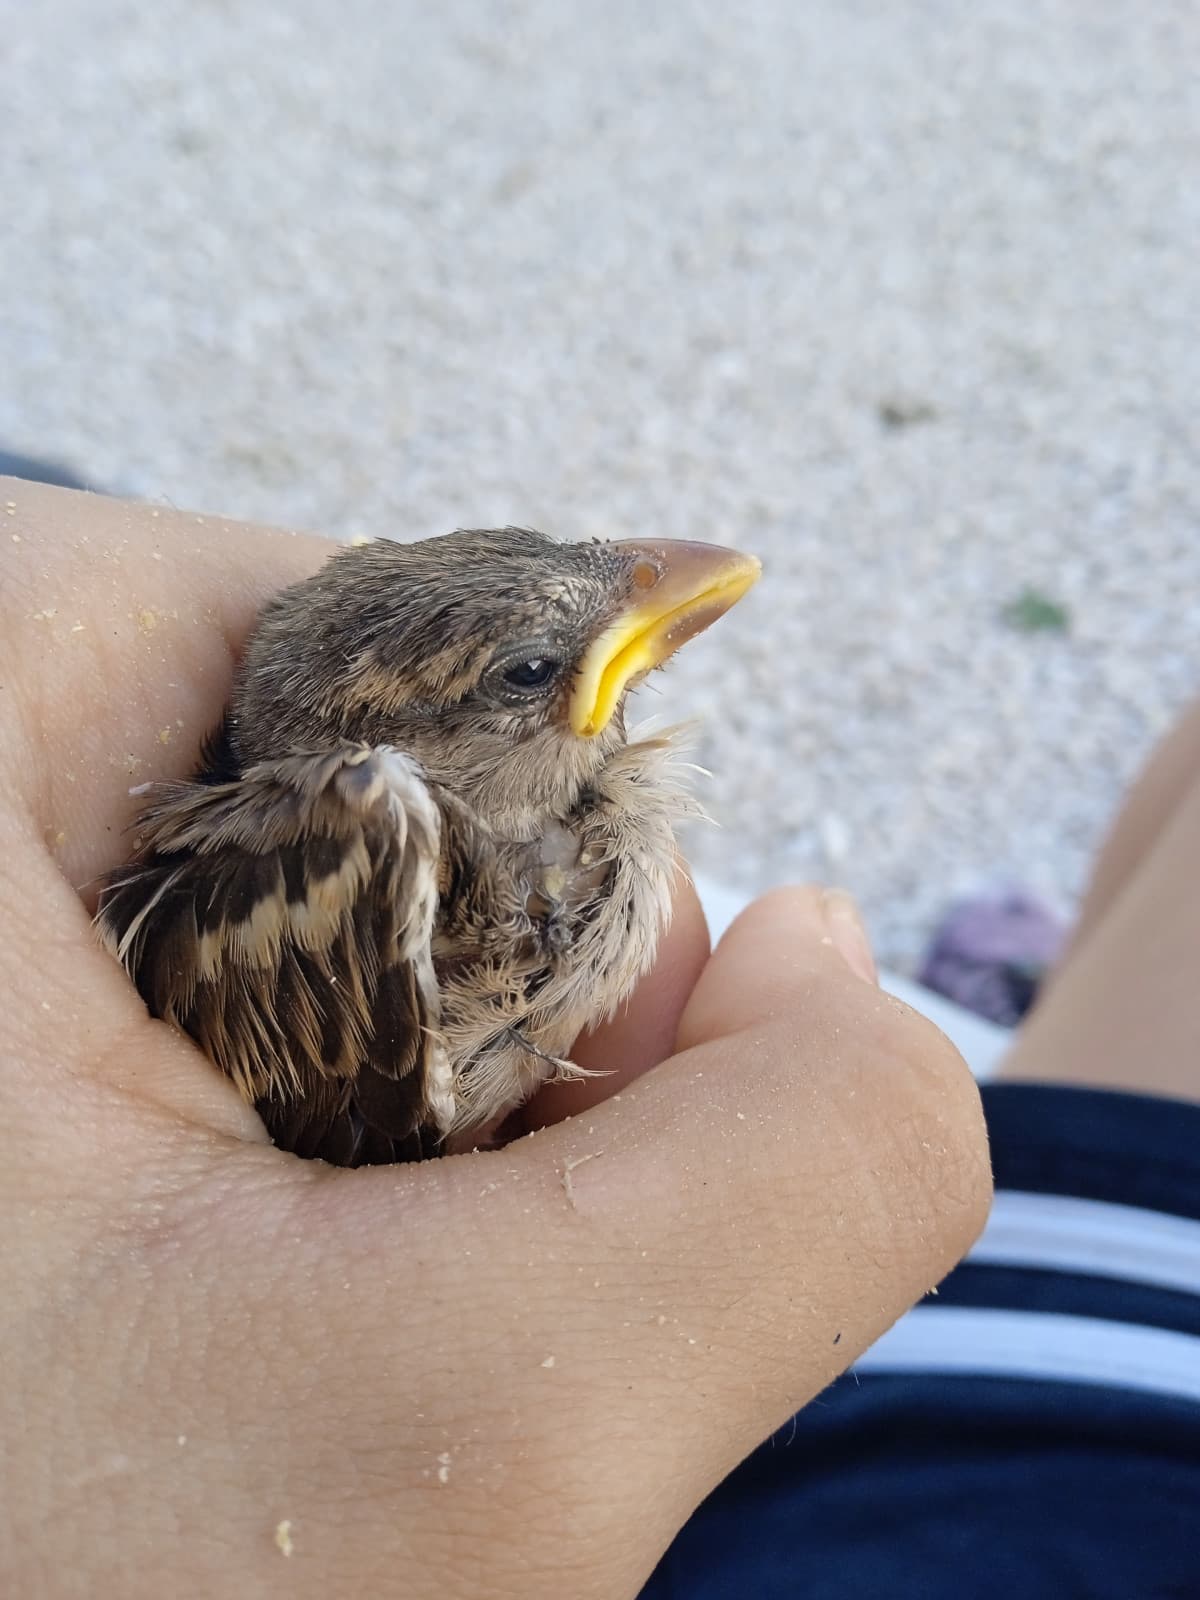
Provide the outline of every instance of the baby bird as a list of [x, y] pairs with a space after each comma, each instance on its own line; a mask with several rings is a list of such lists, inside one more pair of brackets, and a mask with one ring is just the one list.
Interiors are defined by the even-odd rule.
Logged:
[[280, 594], [263, 609], [239, 670], [225, 719], [206, 744], [195, 781], [146, 785], [134, 859], [107, 878], [96, 919], [103, 940], [127, 969], [151, 1012], [188, 1033], [255, 1106], [279, 1147], [345, 1167], [417, 1159], [498, 1141], [505, 1121], [547, 1077], [578, 1072], [565, 1057], [578, 1033], [612, 1013], [651, 964], [669, 913], [675, 864], [673, 826], [689, 806], [667, 736], [627, 739], [625, 696], [647, 673], [732, 606], [759, 577], [759, 562], [732, 549], [681, 541], [562, 544], [529, 529], [468, 530], [407, 545], [384, 541], [339, 549], [315, 575]]

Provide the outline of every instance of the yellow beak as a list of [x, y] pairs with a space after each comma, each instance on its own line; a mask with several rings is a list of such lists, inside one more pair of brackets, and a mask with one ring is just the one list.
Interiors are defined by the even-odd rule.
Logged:
[[590, 645], [579, 666], [568, 711], [573, 731], [581, 737], [594, 737], [608, 724], [627, 688], [731, 608], [761, 576], [760, 560], [724, 547], [689, 541], [618, 541], [612, 546], [636, 557], [633, 594], [626, 608]]

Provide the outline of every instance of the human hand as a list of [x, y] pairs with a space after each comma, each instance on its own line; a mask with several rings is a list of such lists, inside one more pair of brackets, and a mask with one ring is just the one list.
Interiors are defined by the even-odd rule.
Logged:
[[580, 1048], [589, 1064], [615, 1067], [614, 1078], [553, 1089], [539, 1105], [545, 1120], [587, 1108], [503, 1150], [400, 1168], [335, 1171], [273, 1150], [254, 1114], [187, 1040], [149, 1018], [123, 973], [95, 943], [79, 886], [122, 858], [131, 783], [185, 775], [229, 688], [233, 656], [261, 600], [323, 559], [322, 542], [9, 482], [0, 492], [0, 634], [0, 1158], [4, 1481], [0, 1565], [12, 1594], [603, 1596], [633, 1595], [689, 1511], [740, 1458], [829, 1381], [960, 1257], [982, 1224], [990, 1185], [975, 1087], [948, 1042], [847, 963], [817, 891], [781, 891], [745, 913], [709, 960], [699, 908], [684, 888], [661, 963], [619, 1020]]

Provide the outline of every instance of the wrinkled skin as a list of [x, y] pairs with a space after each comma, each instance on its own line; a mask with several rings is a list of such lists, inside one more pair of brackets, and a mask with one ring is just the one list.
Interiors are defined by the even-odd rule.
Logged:
[[654, 973], [614, 1025], [579, 1047], [579, 1058], [612, 1074], [545, 1093], [529, 1113], [542, 1130], [502, 1150], [401, 1169], [337, 1171], [276, 1152], [254, 1114], [187, 1041], [149, 1019], [123, 973], [94, 943], [84, 884], [122, 857], [132, 782], [186, 773], [229, 688], [233, 655], [262, 599], [320, 562], [318, 541], [5, 482], [0, 511], [0, 1142], [4, 1501], [0, 1513], [0, 1565], [5, 1593], [172, 1595], [632, 1596], [688, 1513], [735, 1462], [821, 1388], [961, 1256], [983, 1223], [990, 1185], [976, 1089], [954, 1050], [933, 1028], [874, 987], [868, 950], [846, 903], [809, 890], [779, 891], [745, 913], [711, 957], [695, 897], [681, 889], [673, 930]]

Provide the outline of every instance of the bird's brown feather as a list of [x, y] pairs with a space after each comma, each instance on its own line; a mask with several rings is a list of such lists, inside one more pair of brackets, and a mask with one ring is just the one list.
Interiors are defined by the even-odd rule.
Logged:
[[350, 1164], [414, 1154], [437, 1132], [438, 995], [431, 954], [441, 836], [440, 813], [414, 765], [396, 752], [348, 746], [336, 751], [259, 764], [235, 782], [156, 785], [139, 823], [141, 838], [136, 860], [111, 876], [97, 918], [105, 941], [131, 973], [151, 1012], [186, 1031], [259, 1108], [277, 1141], [300, 1152]]

